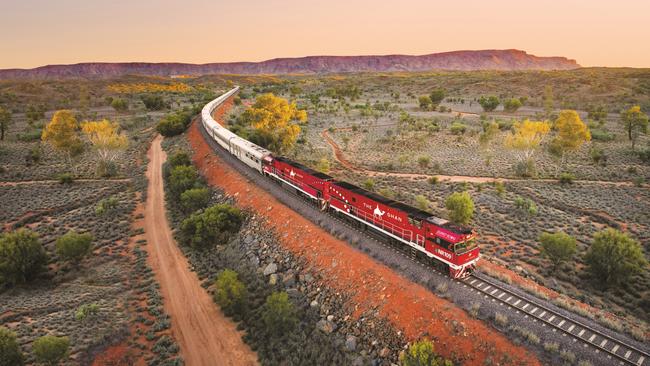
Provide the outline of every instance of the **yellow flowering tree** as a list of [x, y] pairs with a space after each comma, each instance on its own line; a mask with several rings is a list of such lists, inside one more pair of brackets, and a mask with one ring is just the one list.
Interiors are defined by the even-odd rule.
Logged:
[[120, 129], [119, 124], [106, 120], [100, 121], [93, 121], [82, 123], [82, 130], [93, 146], [98, 155], [100, 166], [106, 167], [113, 164], [120, 155], [128, 146], [128, 138]]
[[55, 112], [51, 121], [44, 127], [42, 135], [42, 141], [48, 143], [57, 151], [65, 155], [72, 167], [72, 158], [83, 152], [83, 143], [79, 135], [79, 125], [72, 111], [68, 110], [60, 110]]
[[521, 175], [530, 175], [534, 174], [534, 154], [539, 148], [544, 138], [550, 131], [550, 123], [543, 121], [533, 121], [525, 120], [522, 122], [516, 122], [513, 126], [513, 133], [507, 135], [504, 141], [505, 146], [513, 152], [518, 161], [519, 165], [524, 168], [520, 171]]
[[557, 130], [557, 134], [551, 143], [551, 152], [559, 157], [561, 162], [560, 165], [563, 165], [565, 158], [567, 152], [576, 152], [585, 143], [591, 140], [591, 135], [589, 130], [576, 111], [572, 110], [563, 110], [560, 113], [554, 125], [555, 130]]
[[246, 126], [250, 126], [254, 131], [255, 136], [252, 136], [253, 140], [277, 152], [285, 152], [293, 147], [301, 130], [299, 123], [303, 123], [307, 121], [307, 116], [306, 111], [298, 109], [294, 102], [289, 102], [285, 99], [269, 93], [257, 97], [256, 102], [250, 107], [243, 112], [240, 118], [242, 124]]

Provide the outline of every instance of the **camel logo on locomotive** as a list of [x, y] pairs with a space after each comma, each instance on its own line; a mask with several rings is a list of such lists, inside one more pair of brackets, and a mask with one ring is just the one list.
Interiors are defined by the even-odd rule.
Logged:
[[293, 169], [291, 169], [290, 174], [289, 173], [291, 179], [294, 179], [296, 174]]
[[386, 212], [379, 209], [378, 204], [377, 206], [373, 212], [373, 216], [379, 216], [377, 217], [382, 218], [385, 213]]

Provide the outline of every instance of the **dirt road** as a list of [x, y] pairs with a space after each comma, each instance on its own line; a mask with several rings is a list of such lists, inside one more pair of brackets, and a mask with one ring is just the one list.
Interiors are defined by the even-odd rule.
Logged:
[[148, 243], [149, 261], [161, 286], [165, 309], [171, 317], [173, 334], [180, 346], [186, 365], [257, 365], [257, 357], [243, 341], [233, 322], [226, 318], [214, 303], [209, 295], [201, 286], [195, 273], [190, 271], [189, 264], [175, 242], [166, 215], [162, 174], [162, 165], [167, 157], [161, 146], [162, 136], [157, 136], [153, 141], [148, 153], [149, 163], [147, 171], [148, 185], [148, 192], [145, 210], [145, 235]]

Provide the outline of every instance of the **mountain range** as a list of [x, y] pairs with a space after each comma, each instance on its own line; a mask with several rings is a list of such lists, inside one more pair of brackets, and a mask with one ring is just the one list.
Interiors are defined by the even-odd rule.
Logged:
[[124, 75], [170, 76], [179, 75], [236, 74], [319, 74], [334, 73], [412, 71], [449, 70], [564, 70], [579, 68], [579, 64], [574, 60], [563, 57], [539, 57], [520, 50], [500, 50], [456, 51], [415, 56], [411, 55], [347, 56], [311, 56], [296, 58], [278, 58], [260, 62], [239, 62], [196, 64], [182, 63], [150, 63], [144, 62], [102, 63], [96, 62], [67, 65], [51, 65], [28, 69], [8, 69], [0, 70], [0, 79], [30, 79], [114, 77]]

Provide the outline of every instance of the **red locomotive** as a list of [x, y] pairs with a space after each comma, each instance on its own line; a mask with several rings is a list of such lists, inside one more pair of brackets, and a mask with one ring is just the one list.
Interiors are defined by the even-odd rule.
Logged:
[[469, 228], [452, 224], [446, 220], [433, 216], [429, 213], [399, 202], [368, 191], [346, 182], [338, 181], [328, 175], [316, 171], [286, 158], [267, 155], [263, 162], [264, 174], [289, 185], [299, 193], [312, 200], [320, 206], [322, 210], [328, 210], [345, 217], [367, 229], [373, 230], [392, 240], [409, 246], [413, 254], [419, 254], [435, 260], [436, 265], [444, 270], [448, 270], [451, 277], [458, 278], [467, 276], [473, 271], [480, 256], [476, 241], [476, 233]]

